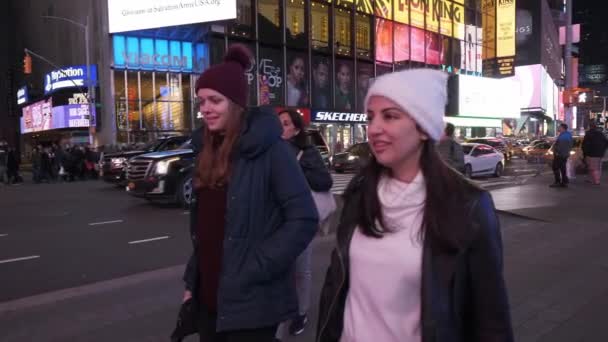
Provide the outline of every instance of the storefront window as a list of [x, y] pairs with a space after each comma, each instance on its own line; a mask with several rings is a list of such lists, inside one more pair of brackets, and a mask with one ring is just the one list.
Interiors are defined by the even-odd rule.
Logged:
[[351, 55], [352, 51], [351, 27], [351, 11], [345, 10], [340, 8], [335, 10], [335, 24], [334, 33], [336, 49], [336, 53], [342, 55]]
[[280, 1], [276, 0], [259, 0], [258, 4], [259, 10], [258, 17], [259, 33], [259, 37], [263, 37], [264, 43], [273, 44], [279, 44], [282, 42], [281, 21], [281, 10]]
[[393, 10], [392, 5], [392, 1], [390, 0], [376, 0], [375, 12], [376, 16], [378, 16], [387, 19], [392, 20], [392, 12]]
[[316, 50], [327, 51], [328, 53], [329, 43], [329, 6], [325, 4], [312, 2], [311, 6], [312, 12], [311, 16], [312, 18], [312, 48]]
[[260, 53], [258, 70], [259, 94], [259, 99], [260, 105], [273, 105], [278, 106], [283, 105], [283, 92], [284, 82], [283, 59], [283, 55], [279, 49], [267, 48], [261, 48]]
[[403, 64], [410, 60], [410, 30], [409, 26], [395, 23], [395, 63], [399, 63]]
[[131, 131], [140, 130], [140, 114], [139, 91], [138, 72], [127, 72], [127, 97], [128, 119], [128, 130]]
[[353, 87], [354, 83], [353, 62], [348, 60], [336, 60], [335, 91], [335, 108], [338, 110], [351, 111], [355, 110], [354, 95]]
[[312, 107], [320, 109], [329, 109], [332, 104], [331, 93], [332, 73], [330, 65], [330, 58], [326, 56], [316, 55], [313, 56], [312, 65]]
[[376, 60], [382, 62], [389, 63], [393, 63], [393, 22], [391, 21], [380, 18], [376, 18], [376, 39], [375, 43], [376, 47]]
[[439, 34], [434, 33], [430, 32], [426, 32], [426, 63], [432, 65], [440, 65], [442, 60], [442, 55], [441, 57], [442, 49], [442, 42]]
[[369, 63], [359, 62], [357, 66], [357, 88], [356, 86], [357, 102], [356, 111], [362, 113], [364, 112], [364, 104], [365, 98], [373, 77], [373, 64]]
[[356, 19], [356, 35], [357, 57], [369, 59], [372, 55], [371, 42], [371, 17], [366, 15], [362, 15], [357, 13], [355, 17]]
[[254, 28], [253, 11], [252, 0], [237, 0], [237, 16], [236, 20], [232, 23], [228, 25], [228, 33], [233, 36], [246, 37], [251, 38], [253, 35]]
[[152, 131], [156, 130], [156, 111], [154, 91], [153, 72], [140, 72], [141, 88], [141, 96], [143, 119], [143, 125], [146, 130]]
[[305, 53], [287, 51], [287, 75], [286, 79], [287, 95], [286, 105], [290, 107], [306, 107], [309, 105], [308, 84], [308, 79], [309, 75], [308, 70], [308, 59]]
[[116, 70], [113, 75], [114, 81], [114, 92], [115, 108], [117, 127], [119, 131], [127, 131], [127, 109], [125, 81], [125, 77], [126, 71]]
[[305, 2], [302, 0], [287, 0], [286, 5], [287, 5], [286, 10], [287, 21], [286, 25], [287, 29], [287, 45], [299, 48], [307, 48], [307, 35], [305, 15]]

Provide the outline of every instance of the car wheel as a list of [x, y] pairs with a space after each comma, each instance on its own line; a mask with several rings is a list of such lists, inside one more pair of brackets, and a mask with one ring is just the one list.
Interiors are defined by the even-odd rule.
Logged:
[[181, 180], [178, 187], [176, 194], [176, 202], [180, 207], [188, 208], [192, 200], [193, 192], [192, 174], [186, 174]]
[[465, 177], [471, 179], [473, 174], [472, 167], [470, 164], [466, 164], [468, 165], [465, 165], [464, 174]]
[[503, 173], [504, 169], [504, 167], [502, 163], [500, 161], [496, 166], [494, 174], [495, 177], [501, 177]]

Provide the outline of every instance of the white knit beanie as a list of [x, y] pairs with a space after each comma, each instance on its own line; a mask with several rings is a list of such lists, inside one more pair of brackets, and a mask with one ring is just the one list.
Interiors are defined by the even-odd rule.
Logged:
[[366, 113], [369, 99], [373, 96], [381, 96], [391, 100], [397, 104], [410, 115], [411, 118], [416, 121], [425, 133], [434, 141], [439, 141], [443, 134], [445, 127], [444, 119], [445, 109], [447, 102], [447, 83], [448, 77], [447, 73], [441, 71], [429, 69], [412, 69], [384, 75], [375, 80], [368, 91], [365, 101]]

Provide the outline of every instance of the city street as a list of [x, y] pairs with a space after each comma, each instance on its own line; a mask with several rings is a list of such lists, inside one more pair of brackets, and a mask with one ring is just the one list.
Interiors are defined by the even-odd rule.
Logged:
[[[173, 327], [183, 288], [180, 279], [184, 263], [190, 251], [187, 218], [183, 209], [153, 205], [130, 197], [121, 190], [99, 182], [90, 181], [65, 184], [29, 184], [0, 188], [0, 280], [0, 341], [166, 341]], [[601, 312], [608, 303], [608, 255], [605, 247], [608, 242], [608, 213], [604, 208], [606, 187], [596, 188], [583, 183], [583, 177], [578, 177], [569, 189], [548, 189], [552, 177], [542, 174], [538, 176], [527, 176], [525, 184], [502, 185], [492, 191], [500, 216], [503, 231], [506, 276], [510, 294], [514, 327], [518, 341], [606, 341], [608, 334]], [[314, 287], [313, 311], [316, 304], [334, 235], [315, 238], [313, 267]], [[310, 327], [300, 336], [288, 341], [313, 341], [316, 313], [312, 311]]]

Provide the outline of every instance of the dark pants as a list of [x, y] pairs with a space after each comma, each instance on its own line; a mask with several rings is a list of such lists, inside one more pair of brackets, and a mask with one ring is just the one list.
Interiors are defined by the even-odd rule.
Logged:
[[199, 313], [200, 320], [199, 321], [199, 330], [200, 342], [273, 342], [277, 326], [248, 330], [239, 330], [216, 333], [216, 326], [217, 316], [209, 313], [204, 313], [202, 309]]
[[555, 179], [555, 183], [558, 184], [568, 184], [569, 180], [567, 176], [567, 163], [568, 157], [555, 156], [553, 161], [552, 168], [554, 173]]

